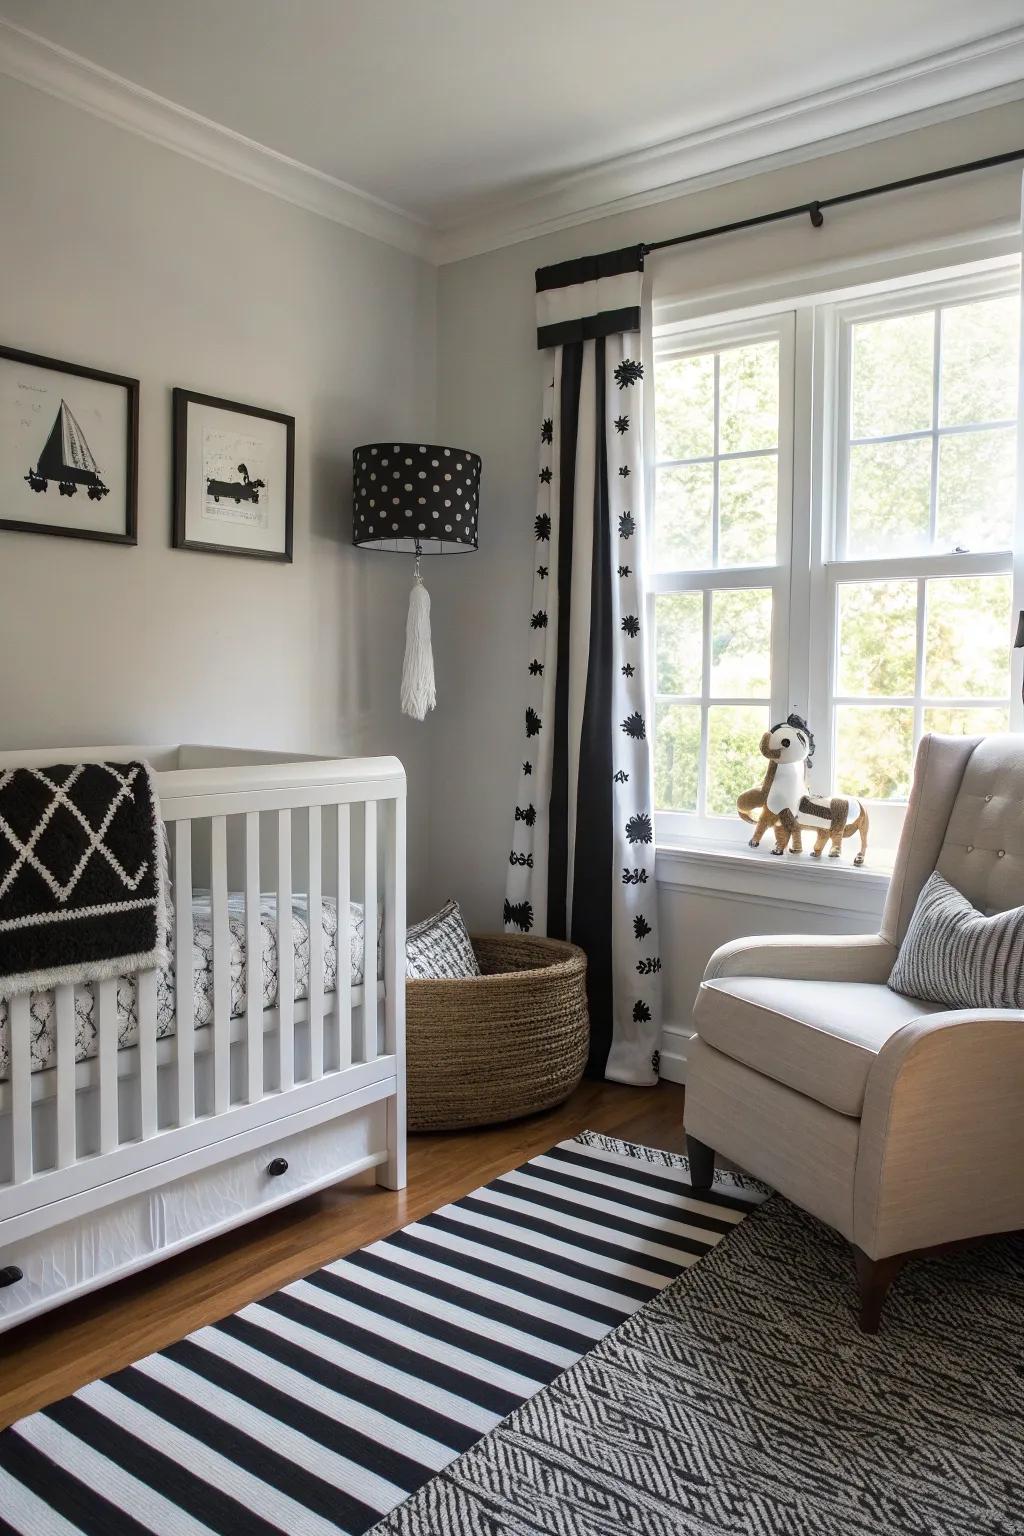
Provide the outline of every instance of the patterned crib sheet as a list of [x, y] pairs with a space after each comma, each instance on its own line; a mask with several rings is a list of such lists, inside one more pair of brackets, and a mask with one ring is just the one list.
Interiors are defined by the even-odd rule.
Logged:
[[[192, 976], [195, 1028], [208, 1027], [213, 1018], [213, 948], [210, 894], [196, 891], [193, 903], [194, 930]], [[247, 1001], [245, 901], [242, 893], [231, 893], [229, 900], [231, 1018], [244, 1016]], [[30, 994], [32, 1073], [56, 1066], [56, 1007], [54, 991]], [[275, 1007], [278, 999], [277, 896], [262, 894], [261, 901], [263, 1008]], [[78, 1062], [95, 1057], [98, 1050], [98, 1020], [94, 985], [75, 986], [75, 1055]], [[302, 896], [293, 901], [295, 1001], [307, 999], [310, 955], [307, 901]], [[138, 1044], [137, 988], [134, 978], [116, 980], [119, 1050]], [[169, 968], [159, 972], [157, 990], [157, 1038], [167, 1038], [175, 1032], [175, 957], [172, 949]], [[322, 903], [325, 991], [331, 993], [336, 989], [338, 923], [336, 902], [325, 897]], [[363, 905], [350, 903], [350, 968], [353, 987], [363, 984]], [[8, 1079], [10, 1059], [9, 1004], [0, 999], [0, 1082]], [[378, 976], [381, 970], [382, 914], [378, 909]]]

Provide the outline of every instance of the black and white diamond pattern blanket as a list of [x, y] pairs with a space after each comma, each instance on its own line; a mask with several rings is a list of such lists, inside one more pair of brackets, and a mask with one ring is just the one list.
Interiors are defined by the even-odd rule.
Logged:
[[167, 928], [167, 870], [164, 833], [154, 781], [146, 764], [102, 762], [0, 770], [0, 996], [92, 981], [156, 967], [166, 962]]

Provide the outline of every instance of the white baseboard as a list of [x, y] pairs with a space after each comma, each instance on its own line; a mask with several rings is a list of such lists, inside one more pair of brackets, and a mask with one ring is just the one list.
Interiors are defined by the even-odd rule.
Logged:
[[665, 1080], [677, 1083], [685, 1083], [686, 1077], [687, 1049], [693, 1033], [692, 1027], [682, 1025], [670, 1024], [663, 1027], [660, 1063], [660, 1077]]

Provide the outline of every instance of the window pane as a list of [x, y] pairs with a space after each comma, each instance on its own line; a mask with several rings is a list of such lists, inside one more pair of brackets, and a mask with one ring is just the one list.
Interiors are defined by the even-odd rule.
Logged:
[[837, 691], [840, 696], [877, 696], [900, 697], [913, 695], [915, 686], [917, 582], [889, 580], [860, 583], [844, 583], [838, 587], [839, 609]]
[[840, 706], [836, 710], [836, 788], [838, 793], [871, 800], [905, 800], [909, 794], [913, 745], [913, 710], [908, 707], [878, 706]]
[[719, 468], [719, 542], [718, 565], [729, 566], [775, 563], [778, 485], [777, 455], [773, 453], [767, 456], [721, 461]]
[[699, 697], [701, 693], [703, 633], [703, 594], [698, 591], [656, 596], [655, 603], [656, 660], [656, 693]]
[[714, 451], [714, 353], [707, 353], [688, 357], [658, 359], [656, 365], [655, 411], [656, 433], [656, 455], [658, 460], [698, 458], [712, 455]]
[[758, 748], [763, 732], [770, 726], [768, 706], [713, 706], [708, 711], [707, 813], [711, 815], [736, 816], [736, 798], [745, 791], [761, 783], [764, 777], [765, 761]]
[[847, 554], [858, 557], [913, 552], [928, 546], [930, 527], [931, 439], [853, 446], [850, 451], [850, 479], [848, 501]]
[[851, 434], [854, 438], [881, 436], [928, 429], [932, 421], [934, 311], [857, 323], [852, 328]]
[[716, 591], [712, 597], [712, 638], [710, 680], [710, 694], [719, 697], [768, 697], [770, 693], [772, 594], [770, 589], [746, 589], [731, 591]]
[[925, 732], [971, 736], [1006, 732], [1009, 728], [1009, 707], [966, 707], [962, 708], [928, 708], [923, 713], [923, 728]]
[[654, 760], [655, 804], [658, 809], [696, 812], [697, 804], [701, 717], [700, 705], [657, 704], [655, 714], [655, 741]]
[[1016, 481], [1016, 432], [1012, 429], [965, 433], [941, 437], [939, 447], [936, 542], [941, 549], [1011, 549]]
[[942, 311], [941, 396], [940, 424], [947, 425], [1014, 419], [1016, 415], [1019, 300], [1015, 294], [1001, 298], [949, 308]]
[[776, 447], [778, 442], [779, 392], [779, 346], [777, 341], [767, 341], [723, 351], [720, 355], [720, 430], [719, 451], [723, 453]]
[[655, 569], [664, 570], [706, 569], [712, 565], [713, 469], [709, 464], [657, 470], [654, 537]]
[[925, 696], [931, 698], [1006, 697], [1009, 690], [1009, 671], [1011, 576], [1001, 576], [933, 579], [927, 583], [925, 635]]

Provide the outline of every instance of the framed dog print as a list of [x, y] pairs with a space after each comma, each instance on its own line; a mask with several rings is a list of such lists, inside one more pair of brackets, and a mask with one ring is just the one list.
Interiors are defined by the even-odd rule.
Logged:
[[175, 388], [173, 395], [174, 469], [173, 516], [173, 545], [180, 548], [290, 562], [292, 558], [294, 458], [294, 417]]
[[136, 544], [139, 389], [138, 380], [0, 346], [0, 528], [128, 544]]

